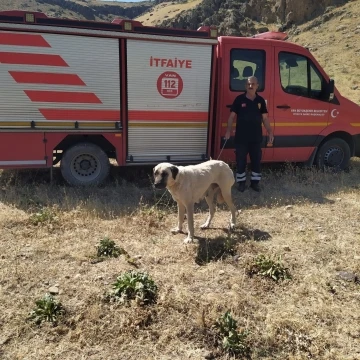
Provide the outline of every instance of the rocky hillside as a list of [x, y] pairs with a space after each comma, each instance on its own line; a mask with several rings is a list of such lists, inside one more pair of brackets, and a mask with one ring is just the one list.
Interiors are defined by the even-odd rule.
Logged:
[[197, 7], [181, 14], [173, 19], [166, 19], [160, 24], [163, 26], [170, 26], [174, 27], [196, 29], [199, 24], [212, 25], [218, 26], [220, 33], [224, 35], [251, 35], [258, 32], [267, 31], [268, 26], [275, 25], [282, 30], [287, 29], [294, 25], [299, 25], [314, 19], [333, 7], [346, 4], [349, 0], [285, 0], [203, 0]]
[[[231, 0], [174, 0], [170, 1], [158, 0], [146, 1], [133, 3], [93, 0], [1, 0], [0, 10], [14, 8], [46, 12], [48, 16], [65, 17], [93, 20], [111, 20], [115, 17], [134, 19], [140, 19], [145, 23], [156, 25], [195, 29], [202, 24], [209, 24], [218, 26], [220, 33], [226, 35], [248, 35], [266, 30], [269, 25], [276, 24], [283, 29], [302, 24], [324, 14], [329, 8], [346, 4], [349, 0]], [[159, 12], [162, 16], [156, 16]]]
[[147, 1], [131, 3], [127, 3], [110, 1], [109, 2], [96, 0], [0, 0], [0, 10], [19, 9], [34, 11], [41, 11], [52, 17], [62, 17], [79, 19], [112, 21], [115, 17], [132, 19], [150, 10], [155, 4], [151, 1]]

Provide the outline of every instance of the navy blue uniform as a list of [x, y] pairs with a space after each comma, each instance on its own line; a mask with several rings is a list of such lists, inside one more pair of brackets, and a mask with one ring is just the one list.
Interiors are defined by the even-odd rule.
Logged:
[[231, 111], [237, 114], [236, 130], [235, 135], [235, 146], [237, 167], [236, 182], [246, 182], [246, 163], [247, 153], [250, 157], [252, 174], [251, 175], [251, 184], [257, 184], [261, 179], [260, 165], [262, 153], [261, 149], [262, 137], [262, 115], [268, 112], [264, 98], [263, 98], [257, 94], [254, 100], [247, 99], [246, 94], [242, 94], [237, 96], [231, 108]]

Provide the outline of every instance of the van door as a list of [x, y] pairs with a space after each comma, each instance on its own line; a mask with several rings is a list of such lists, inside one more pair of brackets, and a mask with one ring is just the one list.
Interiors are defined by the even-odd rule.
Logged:
[[[230, 108], [235, 98], [239, 95], [245, 92], [245, 85], [248, 77], [253, 76], [257, 77], [259, 84], [258, 94], [264, 98], [267, 104], [269, 115], [269, 121], [273, 126], [272, 102], [270, 97], [273, 81], [271, 81], [272, 69], [271, 65], [273, 60], [270, 46], [263, 46], [264, 41], [247, 38], [235, 38], [219, 37], [219, 44], [221, 55], [221, 62], [219, 74], [219, 96], [217, 118], [217, 126], [214, 157], [217, 158], [218, 154], [221, 153], [220, 158], [227, 162], [231, 162], [235, 161], [234, 144], [234, 139], [236, 122], [233, 123], [233, 131], [230, 139], [225, 144], [224, 137], [227, 126], [227, 121], [230, 114]], [[267, 148], [267, 133], [265, 128], [263, 127], [262, 161], [271, 161], [273, 156], [273, 148]], [[224, 147], [223, 151], [220, 150]]]
[[302, 162], [308, 160], [315, 148], [319, 133], [328, 125], [329, 117], [329, 104], [328, 100], [324, 98], [326, 83], [324, 77], [311, 59], [305, 55], [300, 54], [288, 51], [285, 47], [275, 47], [275, 62], [277, 65], [275, 69], [275, 78], [273, 111], [276, 124], [274, 146], [274, 161], [294, 161]]

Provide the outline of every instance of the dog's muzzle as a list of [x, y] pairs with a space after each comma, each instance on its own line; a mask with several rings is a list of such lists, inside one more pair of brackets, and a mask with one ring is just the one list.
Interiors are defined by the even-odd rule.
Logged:
[[154, 187], [157, 189], [164, 189], [166, 188], [166, 184], [163, 182], [157, 182], [159, 183], [154, 183]]

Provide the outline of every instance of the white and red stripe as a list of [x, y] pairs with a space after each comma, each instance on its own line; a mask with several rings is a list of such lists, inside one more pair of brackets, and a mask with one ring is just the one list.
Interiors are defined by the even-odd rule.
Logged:
[[[50, 121], [85, 121], [89, 120], [110, 121], [120, 121], [119, 58], [118, 40], [114, 39], [102, 39], [46, 34], [13, 33], [0, 31], [0, 83], [9, 90], [0, 100], [0, 121], [41, 121], [41, 117]], [[4, 74], [9, 73], [12, 84]], [[21, 87], [26, 99], [19, 91]]]
[[100, 110], [92, 109], [94, 110], [72, 109], [39, 109], [40, 113], [44, 116], [45, 119], [50, 120], [63, 120], [65, 119], [75, 121], [118, 121], [120, 117], [120, 110]]
[[35, 72], [13, 71], [9, 71], [10, 74], [17, 83], [41, 84], [64, 85], [82, 86], [86, 86], [83, 80], [76, 74], [65, 74], [55, 73]]
[[13, 33], [5, 32], [1, 32], [0, 35], [0, 45], [6, 45], [23, 46], [30, 47], [28, 46], [39, 47], [51, 47], [49, 43], [46, 41], [42, 35], [34, 34]]

